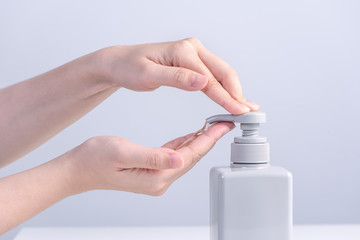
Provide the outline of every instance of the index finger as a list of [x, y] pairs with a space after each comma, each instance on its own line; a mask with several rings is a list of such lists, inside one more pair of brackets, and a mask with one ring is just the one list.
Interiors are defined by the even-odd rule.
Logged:
[[224, 88], [230, 95], [234, 99], [239, 102], [249, 107], [251, 110], [256, 111], [259, 109], [259, 105], [252, 102], [243, 97], [241, 85], [236, 71], [226, 62], [222, 59], [207, 49], [200, 43], [197, 44], [198, 51], [198, 55], [201, 60], [206, 66], [210, 71], [217, 81], [219, 81]]
[[188, 171], [211, 149], [220, 138], [235, 127], [234, 123], [230, 122], [221, 122], [214, 124], [206, 131], [201, 135], [195, 138], [187, 144], [175, 151], [177, 151], [182, 157], [183, 161], [183, 167], [179, 169], [169, 169], [163, 172], [162, 173], [162, 177], [167, 181], [169, 185]]
[[184, 163], [181, 175], [192, 168], [202, 157], [206, 155], [219, 139], [235, 127], [234, 123], [230, 122], [220, 122], [213, 125], [206, 131], [201, 135], [200, 135], [188, 144], [181, 148], [177, 150], [184, 159]]

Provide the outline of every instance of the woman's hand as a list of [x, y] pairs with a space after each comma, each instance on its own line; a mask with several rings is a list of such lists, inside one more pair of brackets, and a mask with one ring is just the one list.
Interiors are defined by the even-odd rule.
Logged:
[[213, 146], [222, 136], [234, 127], [234, 123], [218, 123], [213, 125], [206, 131], [202, 134], [178, 149], [184, 142], [191, 138], [195, 134], [190, 134], [172, 141], [159, 148], [152, 148], [140, 146], [121, 138], [111, 136], [95, 137], [90, 139], [66, 154], [62, 157], [72, 166], [71, 171], [75, 177], [72, 185], [76, 188], [75, 192], [80, 192], [98, 189], [108, 189], [126, 191], [151, 195], [162, 195], [174, 181], [192, 168]]
[[240, 114], [248, 112], [251, 110], [255, 111], [259, 109], [258, 105], [248, 100], [243, 97], [241, 86], [236, 71], [228, 64], [205, 48], [200, 41], [194, 38], [171, 42], [139, 45], [110, 47], [97, 52], [101, 59], [100, 64], [103, 70], [103, 76], [118, 87], [122, 87], [137, 91], [151, 91], [163, 86], [169, 86], [191, 91], [202, 90], [207, 96], [233, 114]]

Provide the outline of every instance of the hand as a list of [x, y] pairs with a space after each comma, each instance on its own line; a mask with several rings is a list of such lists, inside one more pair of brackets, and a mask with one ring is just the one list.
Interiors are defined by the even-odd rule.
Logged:
[[257, 111], [259, 106], [243, 97], [241, 86], [236, 71], [232, 68], [224, 61], [212, 53], [203, 46], [200, 41], [194, 38], [190, 38], [181, 41], [139, 45], [127, 46], [117, 46], [104, 49], [99, 51], [104, 76], [119, 87], [123, 87], [137, 91], [151, 91], [163, 86], [170, 86], [190, 91], [202, 90], [207, 96], [233, 114], [240, 114], [248, 112], [251, 110]]
[[76, 176], [74, 182], [73, 186], [78, 189], [77, 192], [81, 192], [96, 189], [108, 189], [126, 191], [157, 196], [163, 194], [174, 181], [192, 168], [213, 146], [221, 137], [229, 131], [234, 128], [234, 123], [216, 123], [202, 134], [178, 149], [177, 148], [184, 142], [193, 137], [194, 133], [171, 141], [160, 148], [152, 148], [140, 146], [121, 138], [112, 136], [96, 137], [90, 139], [65, 155], [68, 162], [71, 161], [73, 176]]

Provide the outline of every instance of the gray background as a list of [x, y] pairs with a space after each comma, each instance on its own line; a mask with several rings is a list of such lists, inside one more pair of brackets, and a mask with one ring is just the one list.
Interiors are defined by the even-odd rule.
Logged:
[[[268, 115], [268, 123], [263, 126], [262, 131], [270, 140], [272, 164], [287, 167], [294, 175], [294, 220], [296, 224], [335, 223], [360, 223], [360, 194], [359, 185], [360, 151], [358, 138], [360, 117], [359, 113], [360, 47], [360, 1], [324, 0], [287, 1], [283, 0], [263, 1], [212, 1], [206, 0], [158, 1], [30, 1], [0, 1], [0, 87], [4, 87], [47, 71], [77, 57], [110, 45], [155, 42], [181, 39], [191, 36], [199, 38], [206, 47], [227, 61], [238, 71], [246, 97], [258, 103]], [[0, 177], [26, 170], [56, 157], [94, 135], [119, 135], [136, 143], [148, 146], [159, 146], [171, 139], [199, 129], [207, 116], [226, 112], [200, 92], [187, 92], [165, 87], [154, 92], [139, 93], [121, 89], [93, 111], [39, 148], [13, 164], [0, 170]], [[211, 166], [227, 165], [229, 160], [230, 143], [239, 130], [234, 130], [221, 140], [207, 156], [190, 172], [176, 182], [163, 197], [152, 197], [113, 191], [95, 191], [71, 197], [46, 210], [21, 226], [116, 226], [139, 225], [203, 225], [208, 223], [208, 173]], [[17, 227], [4, 236], [9, 239], [17, 232]]]

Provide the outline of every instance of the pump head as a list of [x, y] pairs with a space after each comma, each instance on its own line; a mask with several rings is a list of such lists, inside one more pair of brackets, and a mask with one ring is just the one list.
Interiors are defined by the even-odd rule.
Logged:
[[265, 123], [266, 121], [266, 114], [262, 112], [249, 112], [249, 113], [237, 115], [227, 114], [221, 114], [212, 116], [206, 119], [207, 122], [211, 124], [211, 123], [223, 121], [227, 122], [242, 123], [246, 124], [249, 123], [249, 124], [256, 123]]
[[244, 114], [240, 115], [222, 114], [213, 116], [206, 119], [207, 123], [211, 124], [215, 122], [227, 121], [228, 122], [240, 123], [240, 127], [242, 130], [242, 136], [236, 137], [234, 139], [234, 143], [232, 143], [232, 148], [231, 159], [232, 165], [237, 164], [265, 164], [269, 162], [269, 145], [267, 141], [266, 137], [260, 137], [258, 133], [259, 131], [260, 123], [266, 123], [266, 114], [261, 112], [251, 112]]

